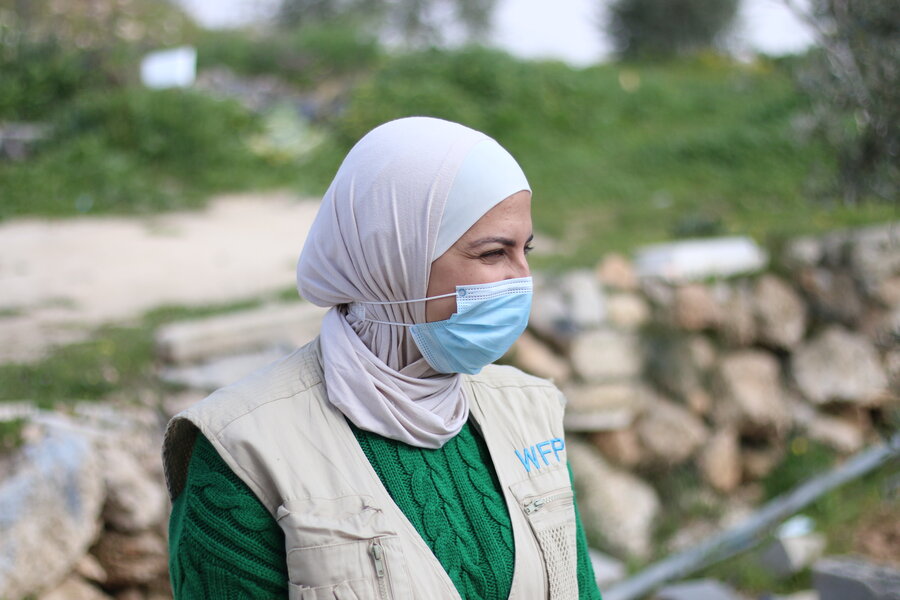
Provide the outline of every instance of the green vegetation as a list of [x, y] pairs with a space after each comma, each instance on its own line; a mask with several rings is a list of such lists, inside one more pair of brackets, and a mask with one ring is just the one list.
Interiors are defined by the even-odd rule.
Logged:
[[[897, 465], [889, 462], [878, 469], [824, 495], [801, 511], [815, 522], [815, 530], [826, 535], [826, 554], [837, 555], [863, 552], [867, 544], [866, 535], [884, 528], [884, 523], [896, 523], [900, 517], [900, 506], [896, 501], [896, 491]], [[812, 588], [811, 571], [807, 569], [781, 580], [759, 565], [758, 552], [766, 547], [764, 541], [756, 551], [739, 555], [705, 570], [697, 577], [710, 577], [726, 581], [748, 593], [769, 593], [786, 594]], [[835, 460], [831, 452], [821, 447], [809, 447], [808, 451], [800, 452], [792, 451], [765, 483], [767, 491], [773, 491], [793, 480], [799, 483], [830, 468]]]
[[376, 39], [371, 33], [347, 23], [331, 22], [314, 27], [304, 27], [292, 30], [252, 34], [239, 30], [208, 30], [199, 32], [192, 41], [197, 48], [199, 69], [214, 67], [227, 67], [238, 73], [246, 75], [273, 75], [302, 89], [310, 88], [329, 78], [352, 75], [375, 68], [381, 59], [382, 51]]
[[733, 23], [738, 10], [738, 0], [614, 0], [609, 6], [609, 18], [605, 28], [618, 55], [629, 58], [644, 57], [671, 57], [714, 48]]
[[521, 161], [534, 190], [533, 212], [537, 229], [565, 242], [568, 256], [554, 257], [537, 266], [589, 265], [608, 250], [627, 250], [641, 244], [697, 232], [749, 234], [760, 240], [897, 217], [894, 207], [881, 204], [851, 208], [810, 201], [806, 194], [811, 171], [834, 168], [830, 150], [803, 135], [797, 125], [810, 108], [805, 98], [796, 92], [787, 69], [778, 63], [764, 60], [746, 65], [711, 55], [677, 62], [610, 64], [579, 70], [557, 63], [523, 63], [499, 52], [475, 48], [454, 52], [429, 51], [399, 57], [389, 62], [354, 93], [346, 113], [334, 124], [338, 142], [343, 149], [372, 127], [388, 119], [421, 113], [460, 121], [495, 136]]
[[142, 390], [157, 391], [160, 395], [168, 388], [157, 379], [154, 343], [154, 333], [160, 325], [173, 321], [197, 318], [253, 307], [263, 302], [260, 300], [194, 308], [166, 307], [148, 312], [138, 324], [129, 326], [105, 326], [96, 331], [88, 341], [60, 347], [38, 362], [25, 364], [0, 364], [0, 401], [27, 400], [42, 408], [54, 408], [60, 403], [81, 400], [99, 400], [111, 394], [136, 394]]
[[[333, 30], [302, 30], [253, 39], [237, 32], [196, 33], [203, 65], [221, 64], [243, 73], [275, 75], [300, 87], [354, 76], [344, 108], [313, 128], [322, 142], [298, 161], [263, 153], [250, 142], [273, 120], [236, 104], [185, 90], [152, 91], [126, 86], [72, 91], [69, 58], [48, 69], [46, 90], [60, 90], [60, 106], [49, 112], [54, 134], [28, 161], [0, 164], [0, 219], [29, 214], [65, 216], [91, 212], [143, 213], [198, 206], [214, 191], [290, 186], [310, 195], [321, 195], [349, 147], [372, 127], [392, 118], [420, 114], [457, 120], [495, 136], [519, 158], [534, 188], [535, 229], [559, 241], [558, 255], [536, 255], [535, 266], [546, 269], [592, 264], [605, 252], [677, 237], [704, 235], [746, 234], [773, 245], [787, 236], [898, 218], [894, 203], [830, 204], [811, 198], [811, 192], [836, 178], [836, 154], [802, 129], [811, 107], [791, 82], [793, 63], [764, 60], [744, 64], [710, 54], [664, 63], [627, 62], [577, 69], [559, 63], [521, 61], [497, 51], [474, 47], [451, 51], [433, 49], [384, 57], [373, 43], [344, 25]], [[6, 118], [27, 116], [20, 99], [7, 101]]]
[[106, 92], [87, 92], [77, 97], [56, 114], [53, 120], [53, 138], [42, 145], [34, 159], [19, 163], [0, 163], [0, 194], [5, 199], [0, 208], [0, 218], [32, 214], [65, 216], [87, 212], [144, 213], [202, 205], [210, 192], [291, 184], [293, 171], [283, 164], [274, 164], [253, 153], [246, 142], [261, 129], [260, 119], [234, 102], [216, 100], [196, 92], [177, 90], [152, 91], [135, 88], [122, 88]]

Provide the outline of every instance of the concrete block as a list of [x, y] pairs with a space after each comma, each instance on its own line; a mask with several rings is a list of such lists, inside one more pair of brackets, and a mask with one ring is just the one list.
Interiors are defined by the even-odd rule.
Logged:
[[277, 346], [298, 347], [312, 340], [318, 334], [322, 319], [327, 309], [304, 303], [293, 303], [261, 307], [256, 309], [185, 322], [177, 322], [161, 327], [156, 333], [156, 343], [158, 355], [169, 363], [182, 364], [218, 356], [232, 355]]
[[640, 277], [657, 277], [672, 282], [697, 281], [712, 277], [725, 277], [742, 273], [759, 271], [765, 267], [768, 261], [767, 253], [751, 239], [746, 237], [725, 237], [706, 239], [692, 239], [644, 247], [637, 251], [635, 266]]
[[290, 353], [291, 349], [286, 347], [263, 350], [259, 352], [216, 358], [201, 364], [163, 368], [159, 376], [164, 382], [185, 386], [194, 390], [210, 392], [235, 382], [256, 370], [285, 356]]
[[813, 584], [819, 595], [820, 600], [900, 600], [900, 569], [891, 566], [872, 563], [857, 557], [837, 556], [820, 559], [813, 567]]

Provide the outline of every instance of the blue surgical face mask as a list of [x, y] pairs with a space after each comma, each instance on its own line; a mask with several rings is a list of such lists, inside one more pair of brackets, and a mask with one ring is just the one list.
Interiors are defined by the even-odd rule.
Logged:
[[[485, 366], [501, 357], [526, 328], [530, 312], [533, 286], [531, 276], [484, 284], [457, 286], [454, 293], [413, 300], [382, 302], [363, 302], [351, 304], [351, 310], [356, 316], [373, 322], [411, 327], [410, 332], [425, 360], [438, 372], [476, 374]], [[446, 320], [414, 324], [408, 324], [370, 319], [365, 316], [364, 304], [390, 304], [416, 302], [446, 297], [456, 296], [457, 311]]]

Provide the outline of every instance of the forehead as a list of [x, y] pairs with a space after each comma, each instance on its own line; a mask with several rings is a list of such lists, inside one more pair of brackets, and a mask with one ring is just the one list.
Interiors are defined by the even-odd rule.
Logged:
[[488, 233], [496, 234], [498, 229], [506, 230], [507, 235], [513, 235], [518, 234], [520, 229], [529, 234], [532, 226], [531, 215], [531, 193], [527, 191], [521, 191], [505, 199], [493, 207], [486, 213], [463, 235], [461, 239], [469, 239]]

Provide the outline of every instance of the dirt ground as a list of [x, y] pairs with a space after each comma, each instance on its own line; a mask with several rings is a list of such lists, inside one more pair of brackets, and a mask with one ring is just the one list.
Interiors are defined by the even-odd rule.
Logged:
[[225, 196], [211, 201], [206, 210], [144, 217], [85, 217], [63, 220], [20, 219], [0, 224], [0, 362], [28, 362], [40, 357], [52, 346], [85, 339], [96, 326], [110, 322], [125, 322], [158, 306], [217, 304], [257, 297], [293, 286], [296, 260], [319, 205], [318, 200], [302, 199], [286, 193]]

